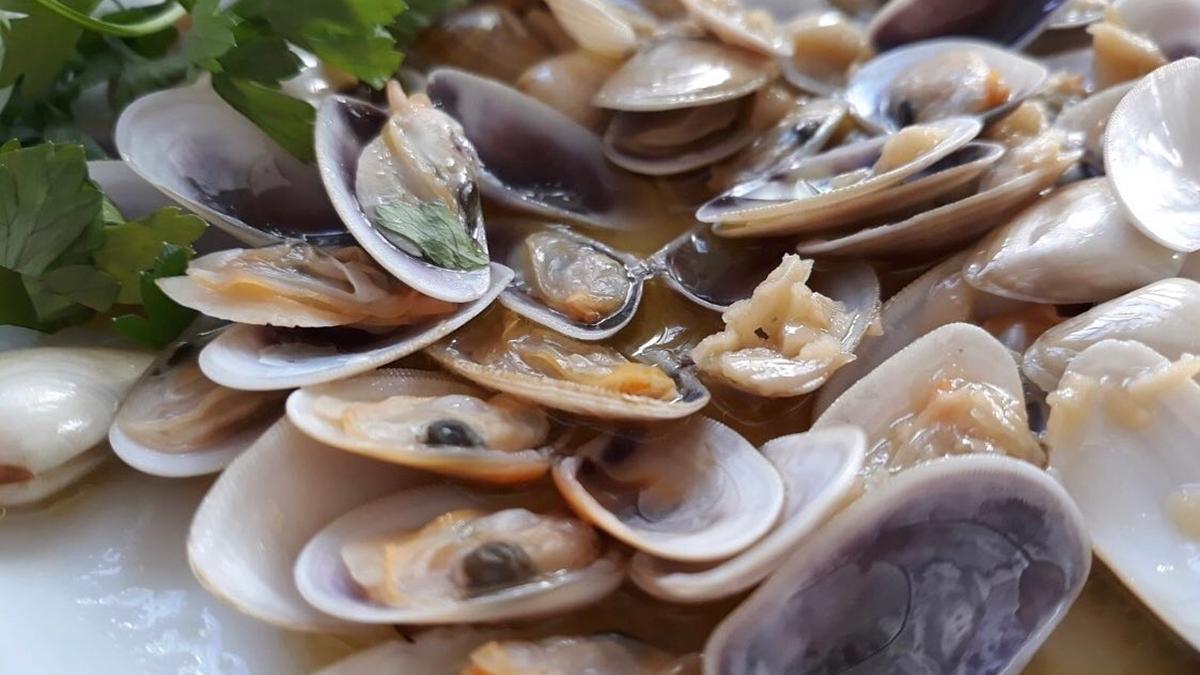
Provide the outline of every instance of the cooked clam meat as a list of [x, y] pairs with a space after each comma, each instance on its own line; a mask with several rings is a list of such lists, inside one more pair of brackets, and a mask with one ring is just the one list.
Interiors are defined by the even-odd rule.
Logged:
[[1166, 63], [1167, 59], [1157, 45], [1147, 37], [1133, 32], [1126, 27], [1107, 21], [1088, 26], [1087, 30], [1093, 37], [1093, 68], [1097, 87], [1101, 89], [1123, 82], [1140, 78]]
[[876, 175], [885, 173], [903, 166], [932, 151], [949, 138], [952, 132], [948, 128], [931, 126], [914, 126], [906, 128], [891, 136], [882, 147], [882, 151], [872, 168], [872, 173]]
[[504, 394], [499, 394], [486, 400], [466, 395], [422, 396], [391, 396], [381, 401], [356, 401], [328, 396], [319, 396], [313, 401], [312, 412], [331, 423], [339, 425], [346, 434], [373, 445], [478, 448], [503, 451], [519, 451], [538, 447], [549, 435], [549, 421], [539, 408]]
[[992, 67], [982, 55], [968, 50], [961, 50], [938, 55], [918, 63], [896, 80], [890, 94], [892, 102], [891, 114], [902, 127], [917, 122], [927, 122], [952, 116], [979, 114], [1004, 104], [1012, 97], [1013, 92], [1000, 71]]
[[1023, 404], [1002, 389], [992, 384], [969, 381], [951, 376], [942, 376], [929, 383], [925, 399], [913, 413], [894, 422], [882, 438], [874, 439], [874, 445], [870, 447], [860, 475], [863, 489], [870, 489], [886, 478], [915, 465], [941, 457], [964, 454], [992, 454], [1013, 456], [1040, 466], [1045, 464], [1045, 454], [1029, 427]]
[[343, 561], [354, 579], [374, 602], [392, 606], [422, 606], [437, 605], [492, 593], [584, 568], [598, 559], [602, 552], [599, 537], [590, 526], [573, 518], [535, 513], [521, 507], [490, 512], [470, 509], [460, 509], [443, 514], [416, 531], [398, 532], [385, 537], [348, 543], [342, 550]]
[[596, 323], [614, 314], [623, 307], [631, 290], [631, 281], [625, 267], [620, 261], [588, 244], [554, 230], [543, 230], [527, 236], [518, 254], [526, 272], [524, 280], [532, 294], [550, 307], [577, 321], [584, 323]]
[[412, 324], [454, 311], [455, 305], [428, 297], [408, 287], [386, 272], [360, 247], [322, 248], [304, 244], [289, 243], [257, 249], [230, 249], [203, 256], [192, 261], [185, 276], [160, 279], [157, 284], [174, 301], [213, 317], [240, 323], [286, 327], [378, 326], [385, 327]]
[[1055, 133], [1050, 131], [1028, 139], [1011, 148], [990, 168], [981, 181], [978, 190], [982, 192], [1034, 173], [1051, 173], [1058, 177], [1078, 156], [1064, 147], [1062, 139]]
[[675, 656], [653, 647], [616, 634], [578, 637], [554, 637], [536, 641], [504, 640], [488, 642], [474, 650], [462, 675], [552, 675], [562, 673], [586, 673], [594, 675], [700, 675], [700, 661], [696, 655]]
[[809, 392], [819, 386], [838, 368], [855, 358], [843, 348], [843, 339], [850, 331], [853, 319], [840, 303], [813, 291], [806, 284], [812, 271], [813, 262], [794, 255], [785, 255], [783, 261], [753, 293], [751, 298], [734, 303], [723, 316], [724, 330], [701, 341], [692, 351], [692, 357], [703, 373], [751, 393], [768, 396], [793, 396]]

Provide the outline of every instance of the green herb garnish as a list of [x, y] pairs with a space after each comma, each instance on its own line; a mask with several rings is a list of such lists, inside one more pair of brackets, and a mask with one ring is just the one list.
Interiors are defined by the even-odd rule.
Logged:
[[191, 254], [187, 248], [164, 243], [154, 263], [153, 269], [140, 273], [140, 295], [143, 301], [145, 316], [135, 315], [126, 315], [115, 318], [112, 323], [115, 330], [133, 340], [152, 347], [163, 348], [174, 340], [193, 322], [198, 313], [194, 310], [180, 306], [164, 294], [155, 282], [161, 278], [184, 275]]
[[377, 209], [379, 226], [390, 232], [401, 236], [417, 248], [426, 259], [441, 267], [457, 270], [473, 270], [488, 265], [488, 257], [479, 243], [466, 232], [455, 215], [446, 205], [439, 202], [424, 202], [417, 204], [396, 201], [382, 204]]

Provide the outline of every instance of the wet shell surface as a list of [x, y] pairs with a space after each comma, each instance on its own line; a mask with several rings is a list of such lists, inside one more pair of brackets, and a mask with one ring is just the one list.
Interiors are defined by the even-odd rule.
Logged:
[[1200, 250], [1200, 213], [1195, 196], [1200, 187], [1200, 144], [1188, 107], [1200, 94], [1200, 58], [1187, 58], [1162, 67], [1141, 80], [1120, 102], [1112, 114], [1105, 134], [1104, 165], [1116, 195], [1138, 228], [1153, 241], [1178, 251], [1189, 252]]
[[1042, 2], [1027, 2], [1023, 0], [980, 0], [967, 7], [957, 0], [897, 0], [888, 3], [874, 16], [868, 28], [871, 41], [878, 51], [884, 51], [906, 44], [944, 36], [958, 36], [984, 39], [1015, 49], [1021, 49], [1034, 39], [1054, 20], [1057, 10], [1070, 0], [1046, 0]]
[[380, 369], [337, 382], [302, 388], [288, 397], [288, 418], [302, 432], [326, 444], [375, 459], [449, 475], [495, 483], [513, 483], [534, 480], [550, 468], [550, 448], [545, 444], [550, 427], [542, 411], [511, 399], [497, 400], [479, 388], [436, 372], [395, 369]]
[[715, 43], [691, 39], [667, 39], [653, 43], [627, 61], [604, 85], [593, 99], [595, 105], [605, 109], [628, 111], [660, 111], [709, 105], [744, 97], [765, 86], [771, 78], [771, 62], [745, 51]]
[[376, 334], [357, 331], [351, 333], [291, 331], [266, 326], [232, 325], [201, 351], [200, 365], [205, 375], [217, 383], [230, 388], [255, 391], [289, 389], [327, 382], [359, 374], [417, 352], [458, 329], [487, 308], [511, 282], [512, 271], [492, 263], [490, 285], [485, 295], [474, 301], [459, 306], [454, 312], [425, 323], [401, 327]]
[[736, 594], [750, 588], [765, 578], [793, 551], [800, 547], [843, 503], [862, 464], [867, 439], [860, 430], [852, 427], [831, 427], [823, 430], [785, 436], [770, 441], [762, 447], [762, 453], [776, 468], [784, 481], [785, 501], [779, 521], [763, 538], [736, 556], [713, 564], [692, 564], [669, 561], [642, 552], [634, 555], [630, 568], [630, 577], [638, 587], [655, 596], [674, 602], [702, 602]]
[[1019, 672], [1060, 621], [1080, 591], [1091, 567], [1090, 543], [1078, 510], [1061, 486], [1041, 470], [1007, 457], [954, 457], [916, 467], [838, 514], [718, 627], [705, 647], [705, 675], [743, 675], [792, 672]]
[[1101, 174], [1104, 170], [1104, 138], [1108, 123], [1118, 104], [1133, 87], [1136, 82], [1129, 82], [1109, 87], [1063, 109], [1054, 122], [1055, 127], [1067, 133], [1072, 141], [1082, 147], [1084, 151], [1083, 160], [1091, 170]]
[[168, 196], [245, 243], [256, 246], [297, 238], [315, 243], [346, 243], [351, 240], [341, 219], [333, 207], [313, 166], [299, 161], [216, 95], [206, 77], [190, 86], [160, 91], [140, 98], [125, 109], [117, 123], [115, 139], [120, 154], [129, 167]]
[[[1145, 604], [1195, 648], [1200, 648], [1200, 625], [1193, 607], [1200, 601], [1200, 573], [1193, 564], [1199, 531], [1197, 500], [1200, 496], [1200, 458], [1195, 451], [1200, 433], [1200, 388], [1191, 378], [1196, 366], [1186, 360], [1172, 366], [1170, 361], [1143, 344], [1129, 341], [1100, 341], [1072, 360], [1058, 390], [1052, 394], [1049, 434], [1051, 470], [1081, 510], [1097, 554]], [[1136, 514], [1137, 527], [1128, 527], [1129, 514]]]
[[602, 435], [555, 462], [552, 475], [561, 493], [577, 514], [626, 544], [660, 558], [692, 562], [712, 561], [735, 555], [765, 535], [774, 524], [783, 507], [784, 487], [778, 472], [755, 448], [735, 431], [706, 417], [695, 417], [669, 428]]
[[[929, 41], [887, 52], [866, 63], [851, 75], [845, 95], [854, 116], [870, 128], [880, 131], [894, 131], [915, 121], [928, 122], [945, 115], [978, 115], [986, 122], [997, 120], [1041, 88], [1048, 76], [1047, 69], [1035, 61], [985, 42], [959, 39], [942, 39]], [[955, 59], [967, 60], [972, 67], [958, 68]]]
[[295, 581], [301, 595], [314, 606], [333, 616], [360, 623], [399, 624], [437, 624], [497, 621], [549, 614], [587, 605], [615, 590], [624, 578], [624, 563], [614, 550], [604, 551], [587, 566], [530, 579], [511, 586], [488, 589], [478, 595], [412, 604], [385, 605], [364, 597], [361, 589], [351, 576], [343, 557], [343, 548], [349, 544], [373, 540], [391, 533], [416, 531], [439, 517], [457, 510], [474, 509], [490, 512], [530, 506], [530, 495], [477, 493], [460, 487], [433, 485], [407, 489], [349, 512], [335, 520], [314, 536], [304, 548], [295, 564]]
[[700, 225], [675, 239], [652, 257], [651, 267], [675, 290], [692, 302], [714, 311], [725, 312], [734, 302], [751, 297], [754, 289], [779, 263], [783, 256], [792, 250], [792, 240], [784, 238], [770, 239], [739, 240], [716, 236], [708, 225]]

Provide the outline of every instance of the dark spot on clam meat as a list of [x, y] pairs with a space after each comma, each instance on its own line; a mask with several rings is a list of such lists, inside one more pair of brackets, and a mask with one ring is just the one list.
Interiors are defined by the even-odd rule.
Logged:
[[472, 429], [464, 423], [458, 420], [447, 419], [432, 422], [427, 426], [424, 441], [426, 445], [433, 446], [480, 447], [485, 445], [484, 440]]
[[765, 341], [769, 340], [769, 336], [765, 330], [761, 327], [755, 328], [754, 334], [760, 339]]
[[529, 556], [519, 545], [504, 541], [492, 541], [479, 546], [466, 555], [461, 562], [461, 570], [465, 588], [469, 595], [476, 596], [501, 588], [512, 586], [526, 581], [534, 577], [537, 572], [536, 566]]

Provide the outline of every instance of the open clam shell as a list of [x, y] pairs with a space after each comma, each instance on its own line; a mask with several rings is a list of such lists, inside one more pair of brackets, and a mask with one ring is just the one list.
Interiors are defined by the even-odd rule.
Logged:
[[[784, 505], [784, 486], [778, 472], [749, 442], [728, 427], [705, 417], [694, 417], [657, 436], [605, 434], [579, 448], [573, 455], [559, 458], [552, 469], [555, 482], [566, 501], [583, 518], [632, 547], [663, 559], [695, 562], [717, 560], [738, 554], [765, 535], [774, 525]], [[655, 476], [652, 483], [646, 482], [646, 476]]]
[[606, 162], [601, 142], [592, 132], [550, 106], [502, 83], [458, 70], [442, 68], [430, 73], [427, 93], [432, 100], [462, 124], [465, 134], [477, 151], [483, 166], [479, 181], [482, 192], [495, 201], [520, 210], [555, 219], [565, 219], [606, 229], [628, 229], [633, 226], [628, 214], [640, 204], [645, 190], [628, 176], [616, 173]]
[[[979, 121], [968, 118], [951, 118], [926, 125], [941, 138], [931, 147], [899, 166], [878, 172], [873, 169], [890, 137], [879, 137], [835, 149], [800, 161], [787, 170], [741, 184], [703, 205], [696, 213], [697, 220], [718, 224], [713, 230], [723, 236], [758, 236], [766, 232], [796, 231], [803, 226], [811, 227], [814, 220], [825, 222], [834, 215], [856, 210], [855, 202], [901, 182], [928, 168], [968, 143], [982, 129]], [[840, 177], [861, 172], [863, 178], [839, 186]]]
[[1048, 76], [1047, 68], [1037, 62], [986, 42], [960, 39], [933, 40], [887, 52], [878, 56], [854, 71], [848, 82], [845, 96], [855, 117], [866, 126], [880, 132], [895, 131], [911, 122], [897, 118], [897, 111], [903, 104], [894, 91], [895, 85], [909, 70], [920, 64], [937, 61], [949, 55], [966, 52], [979, 56], [1008, 89], [1008, 96], [1002, 101], [978, 113], [985, 123], [999, 119], [1041, 88]]
[[199, 350], [214, 335], [197, 332], [172, 344], [157, 358], [123, 402], [109, 431], [108, 439], [115, 453], [127, 464], [145, 473], [169, 477], [197, 476], [220, 471], [258, 439], [282, 415], [284, 394], [280, 392], [236, 392], [211, 382], [200, 371], [197, 363]]
[[1169, 61], [1200, 54], [1200, 35], [1197, 35], [1196, 27], [1200, 21], [1200, 4], [1190, 0], [1115, 0], [1114, 5], [1122, 23], [1135, 33], [1148, 37], [1162, 52]]
[[[622, 111], [615, 114], [604, 135], [605, 156], [615, 164], [634, 173], [653, 176], [678, 174], [702, 168], [728, 158], [752, 142], [757, 131], [749, 125], [755, 104], [755, 96], [751, 95], [730, 101], [693, 108], [643, 112]], [[671, 147], [641, 142], [645, 139], [660, 139], [667, 136], [695, 136], [697, 130], [724, 124], [721, 128]]]
[[428, 475], [361, 457], [321, 444], [298, 431], [288, 421], [282, 419], [230, 464], [213, 485], [197, 510], [188, 535], [188, 561], [199, 582], [210, 592], [247, 615], [290, 630], [321, 632], [352, 630], [356, 625], [316, 610], [300, 596], [293, 581], [292, 568], [304, 544], [326, 523], [356, 506], [402, 488], [428, 480]]
[[1100, 174], [1104, 171], [1103, 148], [1105, 133], [1109, 121], [1118, 104], [1137, 82], [1127, 82], [1107, 88], [1063, 109], [1054, 122], [1054, 126], [1067, 134], [1071, 141], [1080, 145], [1084, 150], [1083, 161], [1090, 170]]
[[1024, 354], [1022, 364], [1023, 374], [1044, 391], [1049, 392], [1057, 388], [1060, 378], [1073, 358], [1090, 346], [1105, 340], [1133, 340], [1143, 343], [1168, 358], [1175, 359], [1186, 353], [1200, 353], [1200, 339], [1195, 328], [1200, 323], [1200, 283], [1188, 279], [1174, 278], [1156, 282], [1094, 307], [1051, 328], [1041, 335]]
[[1195, 195], [1200, 186], [1200, 132], [1188, 108], [1200, 95], [1200, 58], [1187, 58], [1159, 68], [1144, 78], [1120, 101], [1109, 120], [1104, 142], [1104, 164], [1115, 193], [1137, 227], [1152, 240], [1175, 250], [1186, 252], [1200, 250], [1200, 210]]
[[[472, 385], [436, 372], [395, 369], [381, 369], [351, 378], [300, 389], [290, 396], [287, 403], [288, 419], [302, 432], [328, 445], [382, 461], [459, 477], [503, 484], [531, 481], [544, 474], [550, 467], [550, 448], [545, 446], [514, 450], [500, 450], [477, 445], [457, 445], [428, 442], [428, 424], [422, 420], [407, 420], [407, 424], [419, 427], [411, 436], [387, 436], [387, 429], [376, 429], [382, 436], [348, 430], [345, 413], [339, 418], [332, 416], [341, 404], [378, 403], [393, 397], [430, 398], [452, 396], [468, 396], [485, 400], [489, 394]], [[462, 418], [447, 417], [436, 422], [446, 427], [448, 422], [479, 435], [473, 428], [474, 419], [465, 414]], [[406, 420], [383, 418], [377, 422], [382, 426], [403, 427]]]
[[597, 107], [623, 111], [659, 111], [710, 105], [747, 96], [766, 85], [772, 78], [774, 66], [770, 61], [746, 51], [713, 42], [694, 39], [665, 39], [650, 44], [631, 58], [609, 79], [595, 96], [593, 102]]
[[[1200, 455], [1195, 452], [1200, 436], [1200, 387], [1183, 371], [1172, 377], [1169, 360], [1142, 344], [1130, 341], [1103, 341], [1088, 348], [1071, 361], [1058, 392], [1053, 395], [1050, 420], [1051, 470], [1080, 508], [1096, 553], [1151, 610], [1196, 648], [1200, 649], [1200, 622], [1193, 608], [1200, 597], [1200, 572], [1194, 565], [1197, 538], [1195, 492], [1200, 489]], [[1145, 424], [1131, 424], [1130, 411], [1143, 413]]]
[[756, 17], [747, 16], [756, 8], [755, 3], [727, 2], [723, 0], [680, 0], [690, 16], [709, 32], [728, 44], [768, 56], [790, 56], [793, 47], [786, 38], [784, 29], [771, 22], [766, 22]]
[[1078, 511], [1064, 490], [1043, 471], [1009, 458], [972, 456], [944, 459], [911, 470], [838, 514], [716, 629], [705, 648], [705, 675], [799, 672], [969, 672], [1018, 673], [1061, 620], [1081, 590], [1091, 565], [1088, 537]]
[[804, 158], [814, 155], [826, 146], [845, 119], [848, 109], [845, 103], [832, 99], [818, 99], [798, 104], [773, 127], [759, 135], [732, 161], [731, 172], [737, 182], [743, 182], [782, 170]]
[[346, 341], [343, 335], [333, 332], [288, 331], [270, 327], [241, 324], [230, 326], [201, 352], [200, 365], [205, 375], [217, 383], [230, 388], [254, 391], [298, 388], [353, 376], [384, 365], [420, 350], [450, 334], [484, 311], [512, 280], [512, 271], [493, 262], [488, 289], [482, 297], [462, 305], [454, 312], [429, 322], [397, 328], [374, 336], [363, 332], [353, 341]]
[[1039, 2], [1028, 2], [1024, 0], [980, 0], [966, 7], [957, 0], [897, 0], [887, 3], [872, 19], [868, 29], [872, 43], [880, 52], [907, 44], [944, 36], [972, 37], [991, 41], [1015, 50], [1023, 48], [1035, 38], [1054, 20], [1057, 10], [1069, 0], [1047, 0]]
[[968, 283], [990, 294], [1036, 303], [1064, 304], [1101, 302], [1159, 280], [1175, 276], [1183, 265], [1184, 255], [1155, 243], [1130, 224], [1104, 177], [1077, 182], [1055, 191], [1035, 203], [982, 241], [965, 263], [963, 274]]
[[[449, 302], [470, 302], [484, 296], [489, 288], [489, 271], [486, 267], [475, 270], [456, 270], [440, 267], [395, 245], [378, 230], [367, 214], [357, 192], [357, 179], [359, 160], [367, 146], [378, 137], [388, 119], [388, 113], [369, 103], [342, 96], [333, 96], [326, 99], [318, 109], [314, 142], [321, 179], [334, 207], [354, 238], [379, 264], [400, 280], [425, 295]], [[469, 233], [486, 252], [486, 236], [482, 226], [476, 226]]]
[[245, 243], [255, 246], [296, 239], [319, 244], [348, 243], [350, 236], [326, 194], [316, 169], [289, 154], [249, 120], [239, 114], [215, 93], [206, 77], [190, 86], [160, 91], [140, 98], [126, 108], [117, 122], [115, 140], [121, 156], [134, 171], [168, 196]]
[[760, 540], [736, 556], [714, 564], [689, 564], [669, 561], [642, 553], [635, 554], [630, 567], [630, 577], [638, 587], [655, 596], [672, 602], [701, 602], [734, 595], [752, 587], [766, 577], [793, 551], [842, 505], [862, 464], [866, 439], [861, 431], [852, 427], [832, 427], [823, 430], [785, 436], [772, 440], [763, 446], [762, 453], [778, 470], [784, 482], [786, 496], [779, 523]]
[[[554, 224], [510, 218], [492, 221], [489, 225], [489, 245], [494, 259], [502, 261], [515, 273], [512, 283], [499, 297], [500, 303], [514, 312], [575, 339], [586, 340], [599, 340], [610, 337], [626, 326], [636, 313], [642, 298], [645, 273], [643, 264], [637, 259], [565, 227]], [[539, 273], [547, 277], [542, 283], [565, 283], [565, 277], [580, 285], [579, 291], [591, 290], [606, 306], [615, 305], [608, 313], [591, 320], [586, 317], [569, 315], [570, 307], [564, 301], [560, 310], [551, 305], [555, 302], [539, 296], [537, 278]], [[567, 242], [579, 247], [575, 260], [545, 248], [539, 255], [545, 259], [536, 263], [529, 254], [531, 244], [528, 238], [539, 233], [555, 238], [551, 244]], [[576, 310], [600, 312], [590, 302]], [[618, 299], [618, 287], [624, 281], [624, 294]], [[583, 288], [583, 283], [590, 281], [590, 289]], [[596, 269], [601, 265], [605, 266], [603, 273]], [[539, 270], [532, 269], [533, 265], [541, 265]]]
[[546, 3], [554, 17], [565, 32], [584, 49], [608, 59], [620, 60], [636, 49], [638, 37], [630, 17], [626, 16], [618, 5], [607, 0], [550, 0]]
[[[789, 253], [793, 245], [791, 239], [755, 239], [750, 242], [715, 236], [709, 226], [701, 225], [685, 233], [668, 244], [651, 258], [651, 265], [670, 287], [695, 304], [721, 313], [735, 302], [750, 297], [754, 289], [778, 265], [784, 254]], [[820, 270], [814, 270], [814, 276], [820, 276]]]
[[619, 553], [610, 548], [588, 566], [476, 596], [425, 605], [385, 606], [363, 597], [357, 583], [351, 577], [342, 558], [342, 549], [348, 543], [372, 539], [400, 531], [415, 531], [445, 513], [462, 509], [496, 510], [530, 506], [530, 495], [482, 493], [448, 485], [432, 485], [407, 489], [349, 512], [333, 521], [310, 540], [296, 560], [294, 579], [301, 595], [315, 607], [333, 616], [360, 623], [420, 625], [498, 621], [550, 614], [591, 604], [616, 589], [625, 577], [624, 565]]

